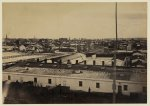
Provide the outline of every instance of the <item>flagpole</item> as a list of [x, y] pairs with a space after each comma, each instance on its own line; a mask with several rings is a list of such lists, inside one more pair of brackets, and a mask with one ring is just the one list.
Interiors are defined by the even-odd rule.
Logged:
[[117, 3], [116, 1], [115, 8], [115, 21], [116, 29], [115, 27], [116, 31], [116, 37], [115, 41], [116, 39], [115, 44], [114, 57], [114, 64], [113, 77], [113, 103], [116, 103], [116, 60], [117, 46], [117, 36], [118, 38], [117, 29]]

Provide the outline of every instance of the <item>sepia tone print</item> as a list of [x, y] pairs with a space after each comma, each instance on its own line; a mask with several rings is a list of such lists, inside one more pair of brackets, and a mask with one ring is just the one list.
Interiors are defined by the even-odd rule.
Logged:
[[3, 69], [2, 73], [3, 95], [3, 104], [69, 104], [82, 103], [87, 104], [94, 103], [92, 104], [113, 103], [147, 103], [147, 2], [109, 2], [85, 3], [87, 2], [79, 3], [49, 3], [2, 3], [3, 38], [2, 51], [3, 49], [2, 63]]

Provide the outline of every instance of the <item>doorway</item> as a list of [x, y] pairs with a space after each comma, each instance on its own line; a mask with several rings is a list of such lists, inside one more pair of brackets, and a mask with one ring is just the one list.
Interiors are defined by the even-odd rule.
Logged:
[[118, 94], [122, 94], [122, 86], [118, 85]]

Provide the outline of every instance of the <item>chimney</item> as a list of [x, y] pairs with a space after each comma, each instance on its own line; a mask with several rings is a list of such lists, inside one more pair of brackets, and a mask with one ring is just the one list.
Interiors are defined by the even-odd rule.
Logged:
[[86, 65], [86, 60], [84, 60], [84, 65]]
[[114, 61], [112, 61], [112, 66], [114, 66]]
[[54, 59], [52, 59], [52, 64], [54, 64]]
[[62, 60], [60, 58], [59, 64], [61, 65], [62, 64]]
[[47, 63], [47, 59], [44, 59], [44, 63]]
[[93, 65], [96, 65], [96, 61], [94, 59], [93, 61]]
[[67, 64], [71, 64], [70, 60], [67, 60]]
[[76, 64], [78, 64], [78, 60], [76, 60]]
[[39, 58], [37, 58], [37, 62], [39, 62]]
[[102, 60], [102, 66], [106, 65], [105, 64], [104, 60], [103, 62]]

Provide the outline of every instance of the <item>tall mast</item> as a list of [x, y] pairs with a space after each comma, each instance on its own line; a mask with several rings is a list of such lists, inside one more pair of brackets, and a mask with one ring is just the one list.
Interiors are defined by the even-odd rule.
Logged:
[[5, 44], [6, 46], [7, 44], [7, 38], [8, 38], [6, 33]]
[[117, 46], [117, 39], [118, 35], [117, 30], [117, 3], [116, 1], [115, 8], [115, 23], [116, 29], [115, 27], [116, 31], [116, 39], [115, 43], [114, 56], [114, 64], [113, 77], [113, 103], [116, 103], [116, 60]]

